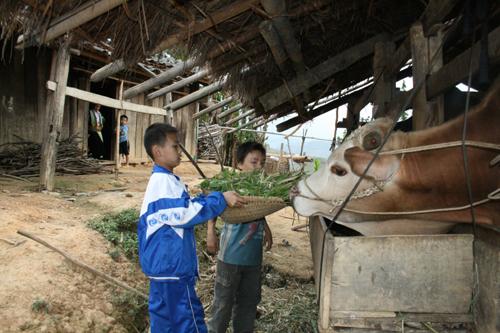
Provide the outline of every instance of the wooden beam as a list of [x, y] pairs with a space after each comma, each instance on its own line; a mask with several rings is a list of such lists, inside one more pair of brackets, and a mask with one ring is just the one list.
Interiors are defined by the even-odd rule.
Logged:
[[[197, 22], [192, 22], [186, 26], [185, 30], [170, 36], [161, 42], [151, 51], [147, 55], [155, 54], [171, 47], [188, 38], [190, 38], [213, 27], [218, 24], [234, 17], [242, 13], [256, 5], [260, 0], [240, 0], [230, 4], [214, 13], [209, 13], [208, 18]], [[112, 75], [126, 68], [126, 66], [121, 67], [119, 66], [113, 66], [114, 72], [107, 71]], [[120, 62], [124, 64], [123, 60], [121, 59], [114, 62]], [[105, 77], [100, 76], [100, 80], [104, 79]], [[129, 98], [125, 94], [124, 98]]]
[[229, 126], [246, 117], [250, 115], [255, 112], [255, 109], [251, 109], [247, 111], [232, 119], [231, 119], [222, 126]]
[[197, 101], [222, 89], [223, 85], [224, 87], [225, 80], [221, 80], [215, 82], [210, 85], [204, 87], [192, 93], [174, 101], [171, 103], [164, 106], [164, 109], [170, 110], [174, 110], [174, 111], [187, 105]]
[[214, 111], [232, 102], [235, 98], [232, 96], [231, 96], [219, 102], [200, 111], [193, 116], [193, 119], [197, 119], [203, 115]]
[[144, 92], [175, 78], [176, 77], [193, 68], [194, 64], [194, 60], [190, 59], [185, 62], [180, 62], [175, 65], [171, 68], [167, 70], [159, 75], [153, 78], [149, 79], [145, 81], [140, 84], [125, 90], [124, 95], [124, 99], [129, 99], [138, 95]]
[[[72, 97], [82, 100], [108, 107], [118, 109], [141, 113], [166, 116], [167, 114], [164, 109], [145, 105], [137, 104], [125, 101], [122, 101], [75, 88], [71, 87], [65, 87], [65, 95]], [[47, 89], [54, 91], [57, 89], [58, 84], [52, 81], [47, 81]]]
[[288, 86], [282, 85], [259, 97], [259, 99], [265, 110], [270, 110], [286, 102], [290, 99], [290, 95], [295, 96], [304, 92], [311, 87], [334, 75], [344, 69], [365, 57], [373, 53], [374, 44], [387, 38], [385, 34], [380, 34], [342, 52], [320, 64], [289, 82]]
[[[438, 96], [462, 81], [468, 77], [469, 61], [471, 67], [472, 73], [476, 73], [479, 69], [479, 57], [481, 50], [481, 43], [479, 40], [473, 47], [468, 49], [456, 57], [427, 78], [427, 94], [429, 98], [432, 98]], [[500, 63], [500, 27], [497, 27], [488, 34], [488, 54], [491, 64], [495, 64]]]
[[163, 95], [169, 92], [172, 92], [179, 89], [184, 87], [189, 84], [193, 83], [199, 80], [208, 75], [208, 70], [204, 69], [203, 69], [198, 72], [190, 76], [172, 84], [162, 88], [154, 92], [147, 95], [147, 99], [149, 100]]
[[[101, 15], [126, 2], [126, 0], [102, 0], [100, 1], [88, 1], [81, 6], [60, 17], [53, 20], [46, 31], [42, 32], [35, 36], [34, 40], [39, 44], [47, 43], [63, 35], [67, 32], [92, 20]], [[25, 47], [24, 38], [21, 38], [21, 44], [19, 44], [15, 47]]]
[[218, 119], [221, 119], [239, 110], [243, 107], [243, 105], [242, 103], [238, 103], [238, 104], [219, 114], [217, 116]]
[[[428, 29], [436, 23], [440, 23], [453, 9], [459, 0], [431, 0], [425, 10], [422, 16], [421, 21], [423, 24], [424, 31]], [[411, 56], [411, 49], [410, 36], [407, 36], [405, 39], [395, 52], [392, 60], [387, 70], [389, 77], [395, 75]]]
[[[231, 39], [227, 40], [216, 48], [209, 52], [208, 58], [211, 59], [215, 58], [226, 52], [259, 36], [259, 30], [257, 26], [244, 32]], [[307, 4], [300, 3], [288, 16], [293, 17], [298, 17], [307, 15], [311, 12], [316, 11], [329, 4], [331, 0], [316, 0], [308, 2]]]
[[69, 50], [70, 38], [68, 38], [63, 45], [61, 45], [57, 53], [57, 64], [55, 77], [58, 83], [58, 87], [55, 91], [50, 111], [50, 120], [48, 128], [48, 133], [42, 145], [42, 149], [40, 169], [40, 187], [49, 191], [54, 190], [54, 179], [56, 167], [56, 160], [58, 148], [58, 142], [60, 138], [64, 114], [65, 96], [65, 92], [68, 78], [70, 61], [71, 56]]
[[292, 127], [300, 124], [304, 122], [320, 115], [328, 112], [340, 106], [345, 104], [354, 99], [358, 98], [363, 95], [364, 91], [365, 90], [370, 88], [370, 86], [364, 89], [359, 90], [348, 95], [345, 95], [328, 103], [310, 111], [307, 113], [308, 119], [305, 119], [299, 116], [289, 119], [277, 125], [278, 132], [281, 132]]

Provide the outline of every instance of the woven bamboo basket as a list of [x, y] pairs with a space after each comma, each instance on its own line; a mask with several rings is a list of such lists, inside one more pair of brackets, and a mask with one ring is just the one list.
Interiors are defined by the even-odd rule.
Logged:
[[222, 220], [227, 223], [234, 224], [249, 222], [258, 219], [262, 218], [279, 210], [287, 206], [286, 204], [281, 198], [273, 197], [243, 196], [247, 203], [243, 208], [232, 208], [228, 207], [221, 216]]

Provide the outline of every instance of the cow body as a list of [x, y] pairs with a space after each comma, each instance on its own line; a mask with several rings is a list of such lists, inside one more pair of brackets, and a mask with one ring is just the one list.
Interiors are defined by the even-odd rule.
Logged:
[[[367, 235], [392, 234], [420, 234], [445, 232], [455, 224], [472, 222], [470, 209], [441, 212], [406, 214], [401, 215], [396, 213], [465, 206], [469, 203], [461, 147], [455, 147], [414, 153], [380, 155], [375, 161], [357, 190], [355, 195], [338, 218], [338, 222]], [[293, 206], [298, 213], [305, 216], [315, 215], [334, 216], [339, 208], [339, 200], [344, 199], [362, 174], [381, 140], [390, 129], [392, 121], [382, 117], [358, 129], [337, 149], [333, 152], [324, 166], [305, 180], [300, 181], [297, 186], [299, 194], [293, 200]], [[500, 85], [496, 84], [485, 100], [469, 112], [467, 120], [467, 140], [500, 144]], [[469, 172], [472, 185], [473, 202], [483, 200], [491, 193], [500, 187], [500, 168], [488, 165], [500, 152], [495, 150], [467, 147]], [[396, 132], [392, 133], [382, 151], [389, 151], [403, 148], [416, 147], [461, 140], [464, 120], [462, 116], [439, 126], [420, 131], [408, 133]], [[493, 200], [475, 207], [475, 218], [478, 223], [500, 225], [500, 201]]]

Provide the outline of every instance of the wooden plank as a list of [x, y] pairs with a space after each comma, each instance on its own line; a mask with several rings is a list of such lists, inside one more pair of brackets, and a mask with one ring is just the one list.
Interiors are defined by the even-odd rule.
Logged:
[[54, 190], [54, 180], [56, 165], [56, 158], [58, 146], [58, 141], [60, 138], [61, 128], [63, 121], [65, 102], [65, 94], [69, 71], [70, 60], [71, 56], [69, 51], [70, 37], [65, 43], [61, 45], [57, 53], [57, 65], [55, 78], [58, 83], [53, 98], [51, 109], [52, 110], [49, 124], [48, 133], [42, 145], [42, 150], [40, 166], [40, 186], [50, 191]]
[[489, 237], [494, 235], [496, 239], [496, 245], [491, 242], [483, 241], [480, 236], [476, 244], [476, 263], [478, 267], [478, 298], [474, 305], [475, 309], [477, 330], [479, 332], [493, 332], [498, 331], [500, 324], [500, 243], [500, 233], [491, 229]]
[[259, 99], [265, 110], [270, 110], [286, 102], [290, 99], [290, 95], [295, 96], [304, 92], [311, 87], [332, 76], [372, 53], [375, 43], [387, 39], [387, 36], [382, 33], [363, 42], [340, 53], [318, 65], [303, 74], [288, 82], [288, 86], [282, 85], [259, 97]]
[[[101, 15], [126, 2], [126, 0], [102, 0], [100, 1], [89, 1], [77, 8], [65, 14], [61, 17], [52, 20], [47, 30], [35, 37], [36, 42], [40, 44], [47, 43], [52, 40], [63, 35], [67, 32], [75, 28], [88, 22]], [[22, 42], [15, 47], [17, 48], [21, 48], [25, 47], [24, 43]], [[23, 41], [24, 37], [20, 39]]]
[[[123, 101], [100, 95], [86, 91], [71, 87], [66, 87], [65, 91], [66, 95], [93, 103], [101, 104], [101, 105], [113, 108], [126, 110], [140, 113], [149, 114], [166, 115], [166, 111], [161, 108], [159, 108]], [[47, 89], [52, 90], [52, 91], [56, 90], [57, 84], [52, 81], [47, 81]]]
[[[321, 239], [321, 244], [324, 244], [324, 252], [323, 258], [319, 257], [319, 262], [322, 267], [320, 276], [321, 282], [321, 288], [318, 293], [319, 299], [319, 324], [321, 328], [325, 329], [330, 326], [330, 313], [332, 306], [332, 299], [331, 295], [332, 291], [332, 282], [334, 258], [334, 253], [336, 245], [335, 240], [327, 230], [325, 234], [326, 226], [324, 220], [321, 219], [323, 236]], [[323, 243], [323, 238], [326, 237], [325, 242]]]
[[427, 313], [467, 313], [470, 305], [473, 284], [472, 263], [472, 235], [430, 235], [426, 236], [349, 237], [335, 237], [334, 258], [334, 265], [331, 284], [331, 294], [332, 310], [337, 311], [355, 310], [360, 311], [389, 311]]

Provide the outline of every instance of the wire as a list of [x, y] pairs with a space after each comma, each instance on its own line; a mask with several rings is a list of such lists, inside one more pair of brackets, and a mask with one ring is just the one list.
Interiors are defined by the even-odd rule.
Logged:
[[[395, 127], [399, 118], [407, 108], [414, 97], [426, 81], [426, 75], [424, 75], [413, 88], [410, 94], [401, 108], [399, 112], [395, 114], [392, 124], [380, 145], [375, 152], [373, 157], [368, 164], [360, 177], [344, 200], [337, 212], [332, 219], [325, 230], [323, 235], [320, 259], [320, 266], [318, 290], [318, 302], [321, 298], [321, 289], [322, 279], [321, 279], [323, 267], [322, 262], [323, 262], [325, 245], [326, 235], [332, 224], [334, 224], [348, 203], [354, 193], [364, 179], [368, 171], [379, 155], [381, 151], [387, 142]], [[428, 69], [427, 71], [429, 72], [437, 58], [444, 44], [444, 39], [442, 39], [440, 44], [434, 53], [429, 63]], [[382, 77], [382, 73], [387, 69], [385, 68], [379, 75], [374, 84]]]

